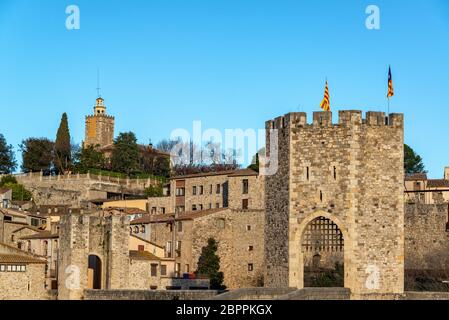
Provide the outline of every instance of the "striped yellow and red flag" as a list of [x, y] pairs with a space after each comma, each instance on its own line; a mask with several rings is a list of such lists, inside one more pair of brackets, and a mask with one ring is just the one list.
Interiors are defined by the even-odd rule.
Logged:
[[330, 111], [330, 99], [329, 94], [328, 83], [326, 80], [326, 83], [324, 97], [323, 101], [321, 103], [320, 108], [324, 110], [325, 111]]
[[390, 98], [394, 96], [393, 80], [392, 79], [391, 67], [389, 67], [388, 84], [388, 92], [387, 97]]

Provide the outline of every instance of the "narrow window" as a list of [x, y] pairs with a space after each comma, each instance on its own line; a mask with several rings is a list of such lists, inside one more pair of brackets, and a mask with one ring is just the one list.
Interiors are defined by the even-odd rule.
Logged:
[[242, 209], [244, 210], [248, 210], [248, 199], [243, 199], [242, 202]]
[[182, 232], [183, 230], [183, 226], [182, 221], [179, 221], [178, 224], [178, 232]]
[[181, 241], [177, 241], [176, 244], [176, 253], [177, 257], [181, 257], [181, 249], [182, 245]]
[[165, 265], [161, 265], [161, 271], [160, 269], [161, 276], [166, 276], [167, 274], [167, 266]]
[[247, 231], [251, 231], [251, 225], [247, 225], [246, 228]]
[[309, 181], [309, 175], [310, 177], [309, 172], [309, 167], [306, 167], [306, 180]]
[[193, 186], [193, 190], [192, 191], [193, 195], [196, 195], [197, 193], [197, 187], [195, 186]]
[[245, 194], [248, 194], [249, 190], [249, 183], [248, 179], [244, 179], [242, 183], [243, 185], [243, 192], [241, 193]]
[[203, 206], [201, 203], [199, 206], [199, 210], [202, 211], [203, 210]]
[[323, 199], [323, 194], [321, 190], [320, 191], [320, 200], [322, 203]]
[[192, 205], [192, 211], [196, 211], [197, 209], [196, 205], [194, 205], [196, 204]]
[[253, 264], [251, 263], [249, 263], [248, 266], [248, 271], [251, 272], [254, 270]]
[[337, 178], [337, 170], [335, 166], [333, 168], [333, 175], [335, 181]]
[[248, 251], [253, 251], [254, 247], [253, 249], [253, 246], [249, 246], [248, 249]]
[[151, 277], [156, 277], [157, 275], [157, 264], [151, 264]]
[[203, 186], [198, 187], [201, 188], [199, 190], [199, 194], [202, 195], [203, 195], [204, 190]]
[[172, 256], [172, 250], [171, 245], [172, 247], [172, 242], [170, 241], [169, 240], [166, 244], [166, 253], [165, 251], [166, 258], [171, 258]]
[[220, 190], [221, 186], [222, 185], [218, 184], [216, 186], [216, 194], [220, 194]]

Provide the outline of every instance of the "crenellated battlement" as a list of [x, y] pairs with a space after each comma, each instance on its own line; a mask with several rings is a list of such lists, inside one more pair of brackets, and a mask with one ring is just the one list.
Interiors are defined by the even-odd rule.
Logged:
[[332, 123], [332, 112], [313, 112], [312, 122], [309, 124], [306, 112], [293, 112], [266, 122], [266, 129], [279, 129], [277, 130], [297, 128], [343, 127], [356, 126], [374, 126], [403, 127], [403, 114], [392, 113], [387, 117], [384, 112], [378, 112], [372, 111], [366, 112], [365, 118], [362, 117], [362, 111], [358, 110], [343, 110], [338, 112], [338, 119], [337, 123]]
[[88, 115], [86, 116], [86, 120], [90, 119], [99, 118], [104, 118], [112, 120], [115, 120], [115, 117], [110, 115], [104, 114], [97, 114], [93, 115]]

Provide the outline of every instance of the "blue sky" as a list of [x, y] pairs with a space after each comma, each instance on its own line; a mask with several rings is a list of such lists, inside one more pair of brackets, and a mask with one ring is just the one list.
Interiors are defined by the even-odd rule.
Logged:
[[[444, 165], [449, 165], [449, 140], [446, 135], [449, 112], [448, 92], [449, 84], [449, 2], [444, 0], [402, 1], [347, 1], [179, 0], [104, 1], [96, 0], [61, 1], [57, 0], [0, 0], [0, 109], [2, 116], [0, 131], [16, 148], [22, 139], [33, 136], [54, 138], [62, 113], [67, 111], [72, 135], [76, 142], [81, 142], [84, 134], [84, 116], [92, 112], [96, 96], [96, 71], [100, 67], [102, 93], [109, 112], [116, 117], [116, 132], [134, 131], [141, 142], [156, 141], [169, 136], [175, 128], [191, 129], [193, 120], [201, 120], [204, 129], [263, 128], [265, 121], [290, 111], [317, 111], [322, 98], [325, 78], [329, 80], [332, 109], [336, 121], [338, 109], [386, 110], [387, 68], [392, 65], [396, 96], [392, 100], [391, 111], [406, 113], [405, 139], [423, 158], [431, 177], [442, 177]], [[81, 29], [69, 31], [65, 27], [65, 7], [71, 4], [79, 5], [81, 13]], [[380, 8], [381, 30], [368, 30], [365, 26], [365, 7], [374, 3]]]

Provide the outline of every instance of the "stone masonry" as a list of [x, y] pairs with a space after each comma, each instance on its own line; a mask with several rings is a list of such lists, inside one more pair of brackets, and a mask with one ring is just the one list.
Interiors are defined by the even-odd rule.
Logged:
[[303, 288], [304, 268], [303, 235], [309, 223], [320, 217], [328, 218], [337, 225], [344, 237], [344, 259], [345, 287], [350, 289], [353, 297], [358, 298], [368, 294], [402, 294], [404, 283], [404, 224], [403, 187], [404, 180], [403, 163], [403, 114], [390, 114], [387, 125], [385, 114], [381, 112], [367, 112], [366, 119], [362, 119], [362, 111], [340, 111], [338, 124], [332, 124], [332, 112], [314, 112], [312, 124], [307, 124], [306, 113], [290, 113], [266, 123], [267, 135], [267, 154], [271, 156], [270, 135], [278, 132], [278, 169], [275, 174], [266, 177], [266, 223], [265, 240], [266, 286]]
[[100, 275], [102, 289], [123, 289], [128, 287], [129, 278], [129, 223], [125, 215], [116, 211], [93, 214], [81, 214], [73, 213], [61, 216], [60, 229], [60, 250], [58, 294], [58, 299], [62, 300], [73, 299], [77, 300], [83, 298], [83, 290], [88, 288], [88, 260], [90, 255], [97, 256], [101, 260]]

